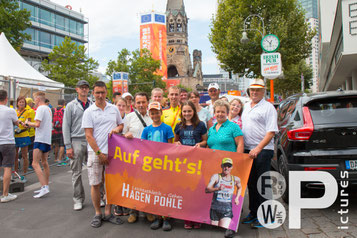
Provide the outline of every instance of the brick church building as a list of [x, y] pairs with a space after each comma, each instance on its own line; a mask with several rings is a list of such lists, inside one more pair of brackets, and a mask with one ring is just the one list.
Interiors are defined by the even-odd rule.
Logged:
[[181, 85], [189, 88], [196, 89], [197, 85], [203, 85], [202, 64], [202, 51], [195, 49], [193, 52], [193, 65], [192, 63], [188, 45], [188, 18], [186, 14], [183, 0], [168, 0], [166, 9], [167, 29], [167, 56], [168, 76], [168, 80], [179, 80]]

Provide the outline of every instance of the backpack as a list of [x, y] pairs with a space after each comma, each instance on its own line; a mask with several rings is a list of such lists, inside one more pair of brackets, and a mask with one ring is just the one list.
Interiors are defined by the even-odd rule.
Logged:
[[53, 128], [57, 131], [62, 131], [63, 117], [64, 113], [64, 109], [63, 107], [59, 109], [56, 108], [53, 116]]

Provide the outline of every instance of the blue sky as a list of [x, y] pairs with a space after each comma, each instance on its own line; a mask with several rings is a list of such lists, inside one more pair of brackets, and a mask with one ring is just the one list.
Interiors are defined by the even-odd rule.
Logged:
[[[97, 60], [100, 64], [99, 71], [104, 73], [108, 62], [112, 59], [116, 59], [118, 51], [124, 48], [131, 50], [139, 48], [139, 14], [153, 10], [160, 12], [165, 12], [167, 0], [107, 0], [97, 1], [73, 0], [69, 2], [68, 0], [51, 0], [54, 2], [63, 6], [70, 4], [74, 11], [81, 11], [89, 21], [89, 50], [90, 56]], [[189, 18], [189, 48], [191, 55], [194, 49], [202, 50], [202, 65], [204, 74], [211, 74], [219, 72], [218, 63], [214, 54], [211, 49], [211, 45], [208, 38], [212, 16], [216, 10], [217, 0], [184, 0], [186, 11]]]

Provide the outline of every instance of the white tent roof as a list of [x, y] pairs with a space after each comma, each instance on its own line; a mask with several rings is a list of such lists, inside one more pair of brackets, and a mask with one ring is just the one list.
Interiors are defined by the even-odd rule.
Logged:
[[[60, 88], [64, 88], [64, 84], [52, 80], [46, 77], [35, 69], [21, 57], [18, 53], [12, 46], [7, 39], [3, 32], [0, 36], [0, 76], [6, 77], [9, 76], [15, 78], [19, 82], [21, 87], [32, 88], [40, 86], [51, 86]], [[35, 84], [33, 85], [28, 85], [24, 83]]]

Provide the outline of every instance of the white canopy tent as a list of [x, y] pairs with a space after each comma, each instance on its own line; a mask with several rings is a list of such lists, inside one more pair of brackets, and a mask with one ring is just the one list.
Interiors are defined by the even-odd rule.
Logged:
[[7, 39], [4, 33], [1, 33], [0, 38], [0, 78], [8, 77], [16, 80], [16, 86], [22, 88], [35, 88], [41, 90], [56, 90], [64, 88], [64, 84], [52, 80], [46, 77], [31, 66], [26, 60], [21, 57], [18, 53], [12, 46]]

